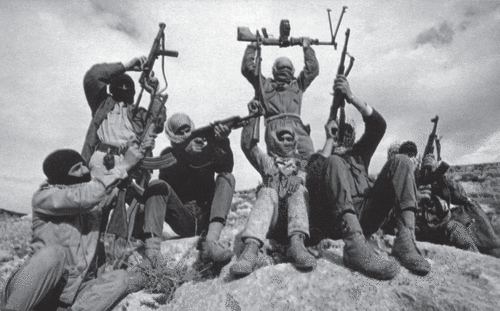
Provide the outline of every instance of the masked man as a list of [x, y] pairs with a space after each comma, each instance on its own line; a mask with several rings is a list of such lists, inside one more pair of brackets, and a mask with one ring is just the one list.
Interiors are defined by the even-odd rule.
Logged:
[[[310, 131], [309, 126], [304, 126], [300, 118], [303, 94], [312, 82], [319, 74], [319, 65], [314, 51], [310, 45], [310, 38], [303, 38], [302, 44], [303, 48], [305, 65], [298, 77], [294, 77], [295, 69], [290, 59], [286, 57], [280, 57], [275, 60], [272, 70], [273, 74], [273, 78], [259, 77], [255, 75], [255, 55], [257, 48], [256, 43], [249, 44], [244, 53], [241, 70], [243, 75], [253, 86], [256, 91], [261, 90], [265, 101], [262, 103], [266, 128], [265, 139], [268, 150], [272, 152], [272, 134], [278, 127], [289, 126], [293, 127], [296, 134], [298, 152], [304, 159], [314, 152], [313, 143], [309, 135]], [[262, 79], [262, 85], [259, 84]]]
[[[232, 171], [234, 163], [229, 139], [230, 129], [223, 125], [216, 125], [212, 134], [205, 138], [190, 136], [195, 127], [193, 122], [186, 114], [176, 113], [169, 118], [165, 126], [165, 131], [171, 142], [171, 146], [163, 150], [161, 155], [171, 153], [177, 161], [174, 165], [160, 170], [159, 178], [167, 183], [168, 188], [164, 193], [167, 197], [166, 204], [145, 210], [145, 222], [152, 224], [144, 227], [145, 235], [151, 235], [153, 239], [160, 239], [164, 220], [168, 222], [182, 238], [202, 234], [198, 247], [201, 259], [220, 265], [228, 264], [233, 254], [229, 247], [220, 241], [220, 234], [225, 225], [226, 219], [230, 209], [235, 186], [235, 181]], [[191, 215], [179, 214], [178, 210], [189, 210]]]
[[[242, 276], [250, 274], [255, 269], [259, 249], [263, 246], [265, 238], [272, 238], [283, 244], [288, 244], [287, 257], [294, 263], [297, 268], [307, 270], [314, 268], [317, 260], [305, 249], [304, 241], [309, 235], [308, 202], [308, 193], [305, 187], [305, 163], [296, 152], [297, 143], [294, 130], [291, 126], [279, 128], [271, 134], [273, 138], [273, 148], [274, 152], [267, 154], [260, 150], [256, 142], [251, 138], [255, 119], [242, 129], [241, 146], [247, 158], [253, 166], [257, 168], [263, 179], [263, 187], [258, 191], [257, 199], [248, 219], [241, 238], [245, 244], [245, 248], [238, 260], [231, 268], [231, 272], [235, 275]], [[252, 109], [255, 105], [249, 104], [250, 113], [256, 113]]]
[[397, 232], [392, 253], [394, 257], [398, 258], [402, 265], [414, 273], [425, 275], [430, 271], [430, 265], [422, 256], [415, 244], [415, 212], [417, 208], [417, 193], [412, 163], [407, 156], [398, 155], [386, 163], [374, 184], [367, 174], [371, 159], [386, 130], [386, 123], [378, 112], [352, 93], [347, 79], [340, 74], [335, 81], [334, 90], [342, 93], [348, 103], [352, 104], [361, 114], [365, 123], [365, 133], [355, 144], [355, 129], [351, 122], [347, 122], [344, 141], [338, 141], [338, 129], [336, 120], [330, 120], [325, 127], [327, 139], [321, 152], [312, 156], [308, 165], [307, 186], [309, 190], [312, 222], [326, 236], [334, 239], [343, 238], [345, 243], [343, 261], [346, 266], [378, 279], [391, 279], [399, 272], [399, 265], [390, 256], [388, 260], [375, 252], [364, 236], [370, 236], [378, 230], [388, 216], [390, 211], [395, 208], [397, 219]]
[[43, 170], [48, 179], [36, 192], [33, 197], [33, 236], [31, 241], [32, 257], [18, 270], [12, 275], [5, 288], [4, 296], [5, 310], [54, 310], [71, 306], [71, 310], [107, 310], [130, 292], [132, 288], [139, 289], [134, 283], [141, 282], [139, 277], [133, 278], [124, 270], [104, 271], [105, 263], [104, 246], [99, 237], [106, 225], [108, 214], [117, 191], [117, 185], [127, 177], [127, 173], [144, 155], [144, 150], [135, 145], [130, 145], [125, 154], [115, 166], [105, 174], [92, 178], [84, 160], [77, 151], [66, 149], [58, 150], [48, 155], [43, 164]]

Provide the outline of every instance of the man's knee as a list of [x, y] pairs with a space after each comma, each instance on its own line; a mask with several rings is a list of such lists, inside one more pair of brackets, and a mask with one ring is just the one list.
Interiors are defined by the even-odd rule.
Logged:
[[145, 196], [152, 197], [150, 196], [167, 195], [170, 193], [171, 189], [170, 185], [166, 182], [162, 180], [152, 180], [149, 184], [145, 194]]
[[218, 174], [216, 179], [217, 181], [222, 180], [228, 183], [233, 190], [235, 189], [235, 185], [236, 181], [234, 176], [232, 173], [228, 172], [222, 172]]
[[327, 162], [326, 169], [327, 167], [327, 172], [330, 174], [341, 172], [343, 170], [347, 169], [347, 162], [340, 156], [335, 154], [328, 157]]
[[66, 259], [67, 250], [63, 247], [58, 245], [49, 246], [39, 249], [30, 260], [37, 264], [38, 268], [45, 270], [50, 270], [57, 266], [63, 266]]

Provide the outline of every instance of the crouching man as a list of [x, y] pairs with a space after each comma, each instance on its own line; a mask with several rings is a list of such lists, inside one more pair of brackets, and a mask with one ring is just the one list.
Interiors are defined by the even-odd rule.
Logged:
[[378, 112], [352, 93], [347, 79], [340, 75], [335, 79], [334, 89], [341, 92], [348, 103], [353, 105], [361, 114], [365, 123], [364, 135], [355, 143], [355, 128], [353, 120], [346, 123], [343, 141], [339, 141], [338, 128], [335, 120], [330, 120], [325, 127], [327, 140], [322, 151], [311, 156], [307, 172], [307, 188], [309, 189], [312, 226], [323, 232], [323, 236], [335, 239], [342, 238], [345, 243], [343, 261], [346, 266], [378, 279], [390, 279], [396, 276], [399, 271], [399, 266], [391, 256], [387, 259], [376, 253], [364, 236], [370, 236], [377, 231], [386, 219], [393, 207], [397, 216], [397, 232], [392, 253], [404, 267], [417, 274], [426, 275], [430, 270], [430, 265], [422, 256], [416, 247], [414, 230], [415, 226], [415, 212], [417, 208], [417, 192], [412, 163], [407, 156], [399, 155], [387, 162], [374, 183], [368, 176], [368, 170], [371, 159], [386, 130], [386, 122]]
[[83, 158], [77, 151], [66, 149], [57, 150], [47, 156], [43, 164], [43, 170], [47, 178], [33, 196], [33, 218], [32, 223], [33, 235], [31, 243], [33, 255], [24, 265], [11, 276], [4, 290], [4, 298], [2, 302], [7, 310], [54, 310], [71, 307], [71, 310], [107, 310], [129, 293], [140, 279], [132, 277], [124, 270], [117, 270], [107, 273], [103, 272], [105, 263], [104, 246], [100, 236], [106, 225], [110, 209], [118, 190], [116, 186], [127, 177], [127, 172], [143, 158], [145, 150], [133, 143], [114, 168], [97, 177], [91, 176]]

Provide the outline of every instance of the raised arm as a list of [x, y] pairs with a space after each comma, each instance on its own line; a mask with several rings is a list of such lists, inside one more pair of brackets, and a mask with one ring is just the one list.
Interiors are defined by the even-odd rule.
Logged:
[[310, 38], [304, 38], [302, 45], [303, 45], [304, 59], [304, 68], [300, 73], [298, 79], [299, 86], [303, 92], [305, 91], [316, 77], [319, 75], [319, 64], [314, 51], [310, 45]]
[[107, 98], [107, 85], [111, 83], [113, 77], [119, 76], [127, 71], [137, 71], [141, 70], [141, 66], [146, 62], [147, 58], [144, 55], [139, 57], [136, 57], [124, 63], [120, 62], [114, 63], [102, 63], [93, 65], [86, 73], [83, 80], [84, 90], [87, 101], [91, 109], [92, 117], [99, 107], [100, 103]]
[[[256, 44], [252, 43], [247, 46], [245, 50], [242, 62], [241, 72], [244, 77], [254, 86], [254, 89], [258, 89], [258, 85], [259, 81], [258, 76], [255, 75], [256, 62], [255, 60], [257, 48]], [[260, 78], [265, 79], [263, 76]]]

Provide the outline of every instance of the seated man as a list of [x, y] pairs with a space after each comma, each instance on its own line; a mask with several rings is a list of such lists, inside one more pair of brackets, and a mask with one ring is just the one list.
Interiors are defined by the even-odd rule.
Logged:
[[[419, 208], [416, 220], [416, 239], [433, 243], [453, 246], [474, 252], [479, 252], [477, 245], [484, 250], [497, 247], [499, 242], [498, 237], [494, 233], [490, 223], [485, 214], [479, 215], [475, 215], [476, 220], [464, 220], [462, 215], [466, 215], [470, 209], [475, 210], [474, 205], [466, 195], [465, 190], [458, 184], [445, 175], [443, 170], [439, 174], [438, 162], [433, 154], [428, 154], [422, 160], [421, 166], [416, 160], [415, 171], [416, 180], [421, 180], [423, 184], [418, 185], [419, 204]], [[417, 145], [411, 141], [407, 141], [402, 143], [399, 149], [399, 153], [408, 155], [411, 159], [415, 159], [418, 153]], [[434, 177], [427, 180], [418, 178], [421, 170], [426, 170]], [[481, 222], [481, 228], [469, 231], [466, 227], [468, 221], [468, 226], [475, 226], [475, 222]], [[480, 241], [474, 242], [479, 239], [470, 234], [474, 232], [481, 236]], [[452, 210], [452, 205], [456, 206], [455, 210]]]
[[[193, 121], [186, 114], [178, 113], [172, 115], [168, 120], [165, 127], [166, 133], [171, 142], [171, 146], [163, 150], [161, 156], [170, 153], [176, 158], [176, 163], [169, 167], [160, 170], [159, 178], [167, 183], [166, 188], [163, 193], [167, 196], [166, 204], [158, 205], [154, 208], [145, 208], [145, 222], [144, 231], [146, 236], [150, 236], [149, 243], [155, 241], [159, 245], [164, 220], [168, 222], [176, 233], [183, 237], [203, 235], [198, 247], [202, 261], [210, 261], [217, 264], [226, 264], [231, 260], [233, 253], [227, 246], [218, 241], [230, 209], [235, 186], [235, 181], [232, 171], [234, 163], [229, 139], [230, 129], [224, 125], [215, 126], [213, 134], [205, 139], [200, 137], [191, 138], [191, 132], [195, 129]], [[190, 209], [190, 215], [183, 215], [174, 211], [185, 209]]]
[[127, 173], [144, 155], [144, 150], [136, 145], [131, 145], [121, 160], [105, 174], [92, 178], [82, 156], [76, 151], [67, 149], [57, 150], [49, 155], [43, 163], [43, 170], [48, 179], [41, 186], [33, 196], [33, 235], [31, 243], [33, 255], [24, 265], [11, 276], [4, 290], [5, 306], [6, 310], [55, 310], [59, 307], [64, 308], [71, 306], [72, 310], [107, 310], [132, 290], [140, 279], [132, 279], [125, 270], [117, 270], [105, 273], [104, 246], [100, 236], [108, 218], [110, 208], [117, 191], [117, 185], [127, 177]]
[[[317, 261], [307, 250], [304, 245], [305, 238], [309, 236], [308, 201], [308, 193], [304, 186], [305, 180], [305, 165], [296, 150], [297, 142], [294, 131], [292, 126], [278, 127], [273, 134], [272, 151], [269, 155], [260, 150], [255, 140], [251, 140], [255, 119], [243, 128], [241, 136], [241, 146], [246, 156], [253, 166], [257, 168], [263, 179], [263, 186], [258, 192], [256, 201], [247, 221], [245, 228], [242, 234], [242, 239], [245, 244], [245, 249], [236, 263], [231, 266], [231, 271], [234, 275], [243, 276], [252, 273], [256, 265], [258, 254], [258, 249], [263, 246], [266, 237], [275, 239], [280, 242], [289, 243], [287, 254], [288, 259], [294, 262], [297, 268], [309, 270], [315, 267]], [[250, 113], [254, 113], [251, 102], [249, 106]], [[285, 231], [286, 235], [283, 239], [281, 231]]]
[[392, 252], [393, 256], [399, 259], [402, 265], [415, 273], [426, 275], [430, 270], [430, 264], [422, 256], [416, 246], [414, 236], [415, 212], [417, 208], [416, 187], [412, 163], [407, 156], [397, 155], [385, 165], [374, 184], [367, 174], [371, 159], [386, 130], [385, 120], [378, 112], [352, 93], [347, 79], [340, 74], [335, 80], [334, 89], [344, 95], [347, 102], [355, 106], [362, 116], [365, 123], [365, 133], [355, 144], [355, 131], [353, 122], [347, 122], [343, 141], [339, 142], [337, 124], [335, 120], [330, 120], [325, 127], [327, 139], [322, 151], [311, 156], [307, 171], [307, 186], [310, 196], [310, 208], [311, 228], [318, 227], [325, 237], [336, 239], [342, 237], [345, 243], [343, 261], [346, 266], [378, 279], [391, 279], [399, 272], [399, 266], [392, 258], [386, 259], [376, 253], [368, 243], [365, 236], [370, 236], [380, 228], [391, 210], [395, 208], [397, 219], [397, 233]]

